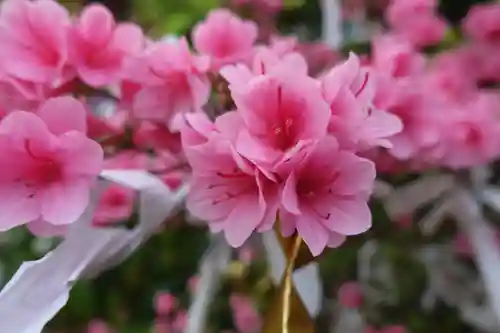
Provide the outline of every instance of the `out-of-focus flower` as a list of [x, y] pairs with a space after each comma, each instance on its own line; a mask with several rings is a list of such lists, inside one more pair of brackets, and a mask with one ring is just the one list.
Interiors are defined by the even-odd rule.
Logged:
[[258, 29], [254, 22], [242, 20], [230, 11], [225, 9], [217, 9], [209, 13], [205, 21], [198, 24], [193, 31], [193, 40], [194, 46], [198, 52], [209, 57], [211, 61], [211, 69], [216, 72], [221, 66], [238, 62], [248, 62], [251, 58], [253, 51], [254, 43], [256, 42]]
[[70, 61], [76, 69], [79, 76], [85, 83], [91, 86], [100, 87], [111, 84], [117, 83], [121, 77], [124, 59], [130, 55], [134, 55], [140, 52], [144, 45], [144, 41], [141, 29], [137, 26], [131, 23], [126, 23], [116, 24], [111, 12], [105, 7], [100, 5], [92, 5], [84, 8], [80, 16], [78, 21], [70, 31], [69, 36], [69, 47]]

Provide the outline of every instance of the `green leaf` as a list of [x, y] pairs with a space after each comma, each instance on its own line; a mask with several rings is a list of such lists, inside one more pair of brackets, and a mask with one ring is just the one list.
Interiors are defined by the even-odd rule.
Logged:
[[283, 8], [286, 10], [294, 9], [302, 6], [305, 4], [305, 0], [284, 0], [283, 3]]

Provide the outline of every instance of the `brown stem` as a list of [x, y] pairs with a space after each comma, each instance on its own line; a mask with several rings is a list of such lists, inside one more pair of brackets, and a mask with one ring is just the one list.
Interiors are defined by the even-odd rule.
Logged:
[[283, 333], [288, 333], [288, 329], [290, 318], [291, 301], [291, 297], [293, 286], [293, 281], [292, 279], [296, 261], [298, 256], [302, 241], [301, 237], [297, 233], [293, 237], [293, 241], [289, 253], [287, 253], [287, 265], [285, 270], [285, 274], [283, 282], [284, 286], [283, 297], [282, 301], [283, 303], [283, 311], [281, 321], [282, 321]]

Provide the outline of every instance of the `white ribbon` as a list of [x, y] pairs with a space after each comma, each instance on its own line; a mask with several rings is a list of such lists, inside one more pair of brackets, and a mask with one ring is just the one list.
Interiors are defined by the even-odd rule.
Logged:
[[341, 4], [341, 0], [322, 0], [322, 26], [323, 40], [326, 44], [335, 49], [340, 47], [342, 43], [343, 33], [342, 21]]
[[220, 285], [220, 280], [229, 262], [231, 251], [226, 241], [222, 235], [213, 235], [210, 246], [201, 262], [199, 280], [194, 295], [194, 299], [189, 310], [187, 323], [185, 333], [202, 333], [206, 331], [206, 323], [211, 304], [217, 292]]
[[390, 218], [398, 217], [413, 213], [417, 209], [439, 198], [448, 191], [452, 189], [455, 184], [455, 178], [451, 175], [436, 174], [438, 175], [426, 175], [412, 182], [394, 190], [390, 195], [386, 196], [385, 201], [385, 207]]
[[139, 195], [139, 223], [135, 229], [129, 230], [114, 228], [94, 228], [91, 224], [94, 208], [101, 193], [95, 193], [89, 206], [79, 220], [70, 226], [67, 236], [59, 246], [40, 260], [24, 263], [0, 293], [0, 325], [2, 333], [40, 333], [43, 328], [59, 311], [67, 302], [72, 283], [78, 279], [94, 276], [123, 260], [154, 232], [162, 222], [174, 214], [183, 201], [187, 193], [187, 185], [172, 193], [160, 179], [144, 171], [108, 170], [101, 173], [102, 180], [116, 182], [137, 190]]
[[500, 318], [500, 253], [494, 229], [489, 224], [482, 215], [480, 205], [471, 194], [463, 190], [457, 190], [456, 199], [456, 204], [453, 211], [456, 219], [467, 235], [475, 254], [476, 263], [484, 281], [488, 297], [490, 301], [492, 309], [496, 315], [497, 323]]
[[[308, 312], [313, 319], [319, 314], [321, 308], [323, 292], [320, 277], [319, 266], [317, 262], [312, 262], [298, 269], [294, 272], [293, 277], [294, 285]], [[268, 259], [268, 265], [271, 271], [271, 276], [275, 285], [278, 285], [281, 281], [285, 270], [286, 262], [285, 255], [274, 232], [263, 233], [263, 241], [266, 251]]]

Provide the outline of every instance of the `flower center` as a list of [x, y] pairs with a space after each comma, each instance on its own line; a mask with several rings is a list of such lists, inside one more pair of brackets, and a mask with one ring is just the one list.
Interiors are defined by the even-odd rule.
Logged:
[[26, 151], [31, 158], [32, 162], [25, 172], [23, 179], [23, 181], [27, 187], [40, 187], [56, 182], [60, 181], [63, 177], [62, 169], [60, 163], [52, 158], [47, 156], [42, 156], [34, 154], [31, 143], [28, 139], [25, 143], [25, 147]]

